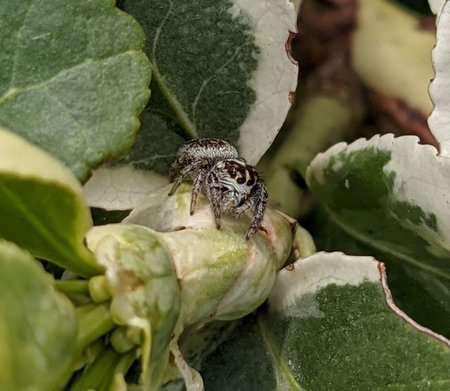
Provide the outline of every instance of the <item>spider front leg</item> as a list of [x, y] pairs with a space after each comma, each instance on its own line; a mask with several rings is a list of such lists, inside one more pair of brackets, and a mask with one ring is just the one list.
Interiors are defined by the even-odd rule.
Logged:
[[260, 228], [264, 215], [265, 210], [267, 206], [267, 201], [268, 197], [267, 190], [264, 184], [260, 183], [255, 188], [254, 192], [252, 192], [251, 197], [255, 206], [253, 218], [250, 226], [246, 234], [246, 240], [249, 240], [251, 236], [255, 234]]
[[217, 229], [221, 229], [221, 202], [222, 194], [219, 188], [217, 187], [209, 187], [209, 189], [207, 193], [207, 197], [210, 201], [213, 209], [215, 220], [216, 227]]
[[200, 171], [195, 179], [193, 184], [192, 191], [190, 207], [190, 215], [193, 215], [194, 213], [198, 197], [199, 194], [202, 188], [204, 182], [206, 178], [206, 174], [205, 171]]
[[176, 178], [177, 177], [177, 173], [180, 169], [180, 165], [177, 160], [174, 162], [173, 162], [170, 168], [169, 174], [169, 178], [170, 182], [173, 182]]
[[[176, 178], [172, 187], [168, 194], [169, 196], [173, 195], [178, 188], [181, 184], [186, 176], [190, 174], [194, 170], [198, 169], [199, 164], [190, 164], [182, 169], [179, 173], [179, 174]], [[172, 167], [170, 176], [172, 180], [175, 175], [174, 174], [175, 169], [174, 168], [175, 163]]]

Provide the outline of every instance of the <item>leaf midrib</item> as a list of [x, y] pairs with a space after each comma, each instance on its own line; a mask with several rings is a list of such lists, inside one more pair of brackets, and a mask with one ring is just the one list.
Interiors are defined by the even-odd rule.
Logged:
[[353, 238], [358, 241], [381, 252], [385, 253], [409, 263], [426, 271], [434, 274], [447, 280], [450, 280], [450, 275], [445, 273], [441, 270], [434, 267], [426, 264], [415, 259], [403, 253], [396, 251], [390, 247], [385, 246], [380, 243], [375, 242], [365, 235], [354, 229], [339, 219], [337, 215], [328, 207], [324, 206], [327, 213], [330, 218], [336, 225]]
[[62, 69], [51, 77], [34, 84], [31, 84], [22, 88], [10, 87], [0, 98], [0, 106], [9, 100], [12, 99], [18, 95], [24, 93], [38, 89], [43, 89], [48, 87], [54, 81], [62, 77], [66, 74], [70, 73], [77, 70], [77, 68], [81, 68], [85, 66], [90, 63], [92, 64], [101, 63], [107, 60], [114, 59], [123, 56], [132, 55], [139, 52], [139, 51], [132, 49], [128, 50], [108, 56], [96, 58], [87, 58], [83, 61], [67, 68]]
[[152, 43], [151, 57], [150, 62], [152, 70], [152, 75], [157, 83], [162, 94], [167, 100], [169, 105], [172, 109], [178, 119], [180, 124], [186, 132], [190, 138], [198, 138], [199, 135], [195, 125], [189, 118], [186, 111], [184, 109], [181, 104], [165, 82], [158, 68], [156, 58], [156, 53], [160, 35], [165, 23], [172, 11], [173, 1], [169, 1], [169, 8], [166, 14], [157, 28], [154, 39]]
[[190, 138], [199, 138], [198, 132], [195, 126], [188, 116], [186, 112], [183, 108], [181, 104], [172, 92], [169, 87], [164, 81], [164, 78], [159, 71], [158, 68], [154, 62], [150, 61], [151, 66], [152, 70], [152, 76], [155, 80], [158, 85], [161, 92], [167, 100], [169, 105], [172, 109], [178, 119], [179, 123], [186, 132]]
[[[404, 386], [408, 385], [414, 386], [408, 389], [416, 389], [417, 385], [423, 385], [425, 381], [425, 380], [422, 381], [402, 382], [394, 383], [390, 383], [375, 387], [376, 388], [372, 388], [368, 391], [387, 391], [389, 390], [385, 387], [398, 386]], [[447, 382], [450, 386], [450, 379], [429, 379], [429, 382], [433, 384], [430, 385], [444, 384], [447, 384]]]
[[[26, 22], [31, 9], [33, 6], [33, 1], [31, 1], [25, 13], [22, 24], [20, 26], [17, 31], [15, 38], [15, 47], [17, 48], [19, 47], [18, 43], [20, 34], [23, 29], [26, 25]], [[9, 87], [10, 87], [7, 92], [6, 95], [8, 95], [8, 91], [14, 89], [15, 80], [16, 72], [17, 60], [19, 51], [20, 50], [16, 49], [13, 60], [11, 76]], [[1, 103], [1, 98], [0, 100], [0, 105]]]

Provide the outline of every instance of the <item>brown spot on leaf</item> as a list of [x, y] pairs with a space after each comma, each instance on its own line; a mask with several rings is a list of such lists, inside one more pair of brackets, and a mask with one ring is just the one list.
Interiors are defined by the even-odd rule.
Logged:
[[295, 270], [295, 266], [294, 264], [290, 264], [288, 265], [284, 268], [288, 271], [293, 271]]
[[123, 269], [122, 269], [117, 272], [120, 286], [120, 290], [125, 291], [130, 291], [134, 290], [140, 286], [144, 285], [144, 281], [134, 273], [131, 271]]

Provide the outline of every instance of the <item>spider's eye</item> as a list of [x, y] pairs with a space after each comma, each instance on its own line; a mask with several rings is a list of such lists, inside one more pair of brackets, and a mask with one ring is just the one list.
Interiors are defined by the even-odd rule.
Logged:
[[253, 168], [254, 167], [249, 166], [248, 165], [245, 173], [246, 185], [249, 187], [253, 187], [258, 180], [258, 175]]
[[227, 173], [230, 177], [234, 179], [236, 176], [236, 170], [235, 166], [231, 163], [230, 162], [226, 162], [225, 165], [225, 169]]
[[241, 176], [238, 178], [237, 179], [237, 183], [240, 184], [244, 184], [246, 181], [245, 177]]
[[246, 185], [250, 187], [254, 185], [255, 183], [255, 179], [256, 178], [252, 177], [247, 181]]

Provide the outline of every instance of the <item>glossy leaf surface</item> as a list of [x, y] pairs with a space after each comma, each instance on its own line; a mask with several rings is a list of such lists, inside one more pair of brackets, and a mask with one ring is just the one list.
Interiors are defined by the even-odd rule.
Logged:
[[53, 262], [76, 273], [85, 276], [96, 274], [101, 270], [92, 255], [83, 244], [85, 234], [92, 224], [89, 210], [85, 203], [80, 184], [70, 171], [59, 162], [46, 153], [18, 136], [3, 129], [0, 129], [0, 205], [0, 236], [9, 240], [30, 251], [33, 255]]
[[419, 326], [406, 317], [392, 302], [382, 266], [369, 257], [356, 257], [346, 256], [341, 253], [318, 253], [295, 263], [293, 267], [280, 271], [269, 301], [268, 310], [248, 319], [222, 347], [206, 361], [201, 371], [207, 389], [214, 390], [321, 390], [396, 390], [424, 389], [443, 390], [449, 387], [449, 373], [450, 341]]
[[450, 167], [448, 159], [439, 157], [435, 148], [418, 144], [415, 137], [406, 137], [394, 138], [391, 134], [380, 137], [376, 136], [370, 140], [361, 139], [349, 145], [342, 143], [336, 145], [314, 159], [307, 171], [307, 180], [314, 194], [323, 204], [330, 218], [351, 237], [383, 254], [383, 259], [395, 258], [414, 269], [413, 275], [435, 299], [449, 311], [450, 307], [449, 289], [450, 285], [450, 210], [448, 206], [450, 202]]
[[41, 390], [55, 391], [60, 390], [64, 383], [70, 376], [73, 370], [72, 366], [78, 354], [76, 345], [77, 337], [77, 323], [74, 309], [68, 299], [54, 289], [52, 280], [31, 255], [11, 243], [0, 241], [0, 337], [2, 342], [0, 348], [0, 389], [18, 391]]
[[100, 177], [95, 176], [89, 181], [88, 196], [90, 205], [110, 209], [125, 209], [135, 207], [151, 189], [149, 183], [155, 179], [155, 174], [145, 176], [147, 180], [141, 180], [144, 175], [135, 169], [151, 171], [166, 176], [180, 146], [189, 139], [201, 137], [212, 137], [224, 139], [234, 144], [245, 159], [252, 164], [256, 163], [272, 143], [284, 120], [291, 103], [290, 97], [296, 86], [298, 67], [291, 61], [289, 52], [291, 32], [296, 31], [296, 14], [290, 1], [282, 0], [271, 1], [235, 0], [218, 1], [206, 0], [187, 2], [148, 0], [121, 0], [117, 5], [136, 18], [143, 26], [146, 36], [145, 52], [150, 60], [153, 73], [151, 85], [152, 95], [141, 117], [142, 125], [134, 146], [121, 162], [127, 166], [132, 165], [134, 169], [128, 169], [126, 183], [134, 183], [133, 188], [110, 186], [105, 193], [104, 181], [106, 175], [111, 183], [123, 183], [122, 171], [112, 168], [107, 172], [102, 171]]
[[149, 95], [148, 87], [150, 76], [148, 61], [142, 51], [144, 36], [140, 27], [132, 18], [120, 11], [108, 0], [81, 1], [69, 2], [62, 0], [0, 0], [0, 23], [2, 34], [0, 41], [0, 124], [21, 135], [63, 161], [80, 178], [85, 178], [92, 168], [107, 159], [121, 154], [132, 145], [139, 123], [136, 117], [144, 107]]

